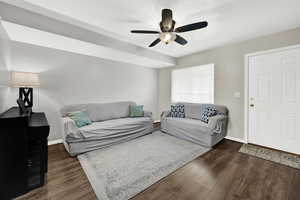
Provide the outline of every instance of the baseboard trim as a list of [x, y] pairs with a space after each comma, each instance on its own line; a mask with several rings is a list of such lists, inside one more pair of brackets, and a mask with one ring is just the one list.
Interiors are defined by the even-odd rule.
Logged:
[[224, 138], [230, 140], [241, 143], [246, 143], [245, 140], [233, 137], [229, 136], [227, 136]]
[[58, 140], [54, 140], [48, 141], [48, 146], [58, 144], [63, 143], [63, 140], [61, 139], [56, 139]]

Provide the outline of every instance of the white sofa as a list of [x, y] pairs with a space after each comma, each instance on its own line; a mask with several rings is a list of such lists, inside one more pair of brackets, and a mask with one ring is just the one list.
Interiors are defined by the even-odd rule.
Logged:
[[[183, 105], [184, 105], [185, 114], [185, 118], [180, 118], [170, 117], [170, 111], [166, 111], [162, 113], [161, 118], [161, 130], [166, 133], [172, 135], [181, 139], [187, 140], [207, 147], [211, 147], [218, 143], [225, 137], [227, 133], [228, 115], [228, 110], [225, 106], [210, 104], [184, 103], [177, 103]], [[218, 113], [217, 115], [210, 118], [208, 123], [203, 122], [200, 120], [203, 109], [207, 107], [211, 107], [216, 109]]]
[[[97, 103], [89, 104], [81, 104], [64, 106], [60, 111], [64, 126], [63, 139], [65, 147], [71, 156], [74, 156], [86, 152], [120, 143], [151, 133], [153, 129], [153, 121], [151, 112], [145, 111], [143, 117], [129, 117], [129, 109], [130, 105], [136, 105], [136, 102], [117, 102], [113, 103], [109, 103], [101, 104]], [[67, 116], [68, 112], [81, 111], [86, 111], [93, 123], [90, 125], [79, 128], [77, 128], [74, 121]]]

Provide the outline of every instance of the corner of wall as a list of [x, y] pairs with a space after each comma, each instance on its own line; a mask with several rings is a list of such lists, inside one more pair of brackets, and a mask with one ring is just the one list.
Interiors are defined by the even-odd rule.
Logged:
[[11, 60], [10, 53], [10, 39], [4, 27], [3, 28], [1, 17], [0, 18], [0, 112], [2, 112], [7, 108], [6, 104], [9, 90], [10, 76], [9, 69], [10, 71], [10, 58]]

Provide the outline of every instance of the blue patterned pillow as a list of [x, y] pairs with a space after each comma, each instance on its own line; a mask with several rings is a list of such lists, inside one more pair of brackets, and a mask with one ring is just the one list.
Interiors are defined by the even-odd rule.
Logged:
[[131, 105], [130, 108], [130, 117], [143, 117], [144, 115], [143, 105]]
[[171, 105], [171, 108], [170, 117], [183, 118], [185, 118], [184, 105], [183, 105], [177, 104], [179, 105]]
[[217, 110], [211, 107], [208, 107], [204, 108], [204, 109], [202, 113], [200, 121], [201, 120], [203, 122], [207, 123], [209, 122], [209, 118], [214, 116], [218, 114]]

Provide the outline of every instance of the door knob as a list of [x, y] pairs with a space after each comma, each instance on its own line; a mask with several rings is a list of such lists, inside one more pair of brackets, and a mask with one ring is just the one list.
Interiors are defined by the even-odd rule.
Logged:
[[250, 107], [254, 107], [254, 104], [250, 104]]

